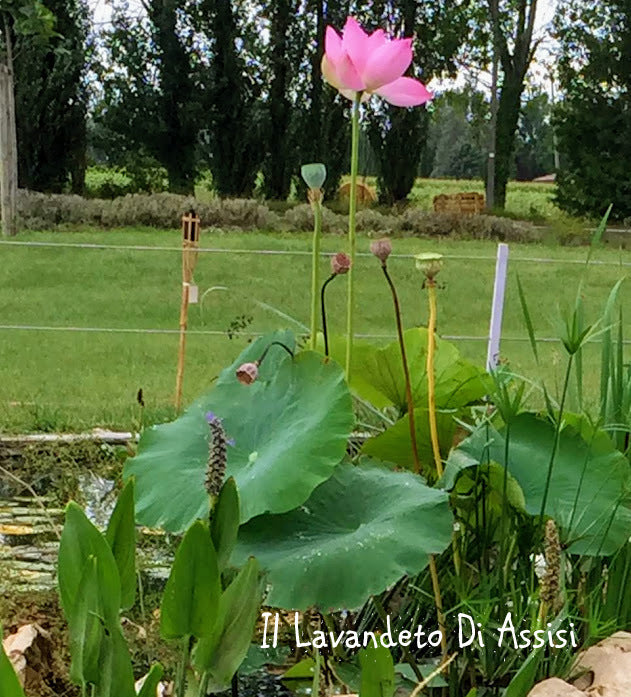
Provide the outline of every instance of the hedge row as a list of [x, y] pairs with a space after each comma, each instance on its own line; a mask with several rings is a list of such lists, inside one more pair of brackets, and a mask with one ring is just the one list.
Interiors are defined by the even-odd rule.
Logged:
[[[145, 226], [160, 228], [179, 228], [182, 214], [192, 209], [198, 213], [205, 229], [216, 228], [246, 231], [255, 230], [286, 232], [313, 230], [313, 215], [309, 204], [299, 204], [281, 214], [270, 210], [264, 203], [254, 200], [216, 200], [202, 202], [193, 198], [167, 193], [128, 195], [110, 200], [88, 199], [70, 195], [51, 195], [19, 191], [18, 211], [22, 228], [33, 230], [47, 230], [61, 227], [86, 226], [107, 228]], [[452, 236], [460, 238], [529, 241], [541, 238], [539, 232], [529, 223], [485, 215], [463, 216], [452, 214], [437, 214], [411, 206], [399, 213], [383, 213], [369, 208], [357, 212], [357, 229], [372, 236]], [[324, 208], [323, 227], [325, 232], [343, 234], [347, 228], [347, 217]]]

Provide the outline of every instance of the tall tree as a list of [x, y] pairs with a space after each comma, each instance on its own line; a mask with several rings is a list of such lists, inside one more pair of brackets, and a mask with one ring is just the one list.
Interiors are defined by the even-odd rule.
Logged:
[[262, 157], [261, 146], [261, 118], [258, 97], [259, 89], [254, 78], [247, 70], [241, 52], [237, 47], [237, 41], [243, 41], [235, 14], [234, 4], [228, 0], [205, 0], [202, 5], [199, 26], [208, 38], [211, 57], [208, 81], [207, 110], [208, 118], [208, 129], [203, 132], [204, 152], [212, 173], [214, 187], [221, 196], [248, 196], [252, 193]]
[[470, 87], [461, 90], [447, 92], [437, 98], [432, 105], [428, 145], [433, 151], [433, 165], [431, 171], [431, 177], [477, 178], [482, 176], [486, 143], [488, 138], [486, 116], [487, 106], [483, 94]]
[[298, 142], [298, 154], [301, 164], [312, 162], [323, 162], [327, 168], [327, 179], [325, 183], [325, 195], [331, 198], [336, 194], [342, 175], [348, 171], [350, 148], [350, 130], [347, 115], [349, 102], [332, 87], [322, 80], [321, 65], [324, 48], [325, 26], [330, 25], [340, 29], [350, 11], [350, 0], [307, 0], [304, 18], [306, 26], [311, 28], [311, 33], [303, 44], [308, 48], [305, 60], [305, 68], [302, 72], [303, 79], [298, 86], [298, 97], [296, 107], [299, 114], [299, 131], [301, 136]]
[[167, 170], [170, 192], [192, 194], [198, 169], [196, 154], [198, 138], [204, 119], [204, 86], [200, 74], [204, 68], [188, 8], [178, 0], [146, 0], [147, 22], [132, 18], [125, 4], [114, 13], [113, 27], [105, 33], [104, 42], [109, 55], [101, 74], [104, 96], [99, 112], [99, 119], [112, 134], [112, 139], [120, 141], [119, 153], [147, 152]]
[[82, 0], [47, 0], [48, 9], [55, 15], [56, 35], [44, 44], [35, 36], [20, 39], [14, 62], [19, 181], [19, 187], [48, 192], [61, 192], [70, 178], [73, 192], [83, 194], [86, 162], [86, 116], [87, 102], [85, 78], [86, 68], [86, 45], [88, 34], [88, 9]]
[[267, 48], [267, 67], [269, 78], [269, 92], [267, 100], [267, 119], [265, 128], [266, 156], [264, 164], [264, 190], [267, 197], [275, 199], [286, 199], [289, 193], [292, 178], [297, 168], [294, 143], [294, 101], [291, 94], [293, 83], [302, 63], [304, 52], [304, 43], [300, 37], [301, 24], [296, 16], [300, 5], [299, 0], [275, 0], [264, 4], [263, 16], [269, 21], [269, 44]]
[[500, 90], [495, 127], [495, 159], [494, 206], [501, 209], [505, 208], [507, 183], [511, 172], [522, 98], [527, 73], [533, 58], [537, 43], [533, 39], [537, 7], [537, 0], [488, 0], [489, 13], [492, 39], [501, 70]]
[[[382, 26], [392, 35], [414, 36], [414, 63], [411, 69], [426, 83], [436, 76], [454, 73], [456, 68], [455, 58], [464, 40], [468, 27], [468, 1], [462, 0], [446, 3], [442, 0], [427, 0], [421, 4], [414, 0], [382, 1], [372, 3], [365, 11], [364, 16], [367, 24]], [[379, 162], [378, 188], [380, 200], [389, 203], [404, 201], [413, 187], [427, 138], [429, 118], [426, 108], [405, 109], [392, 106], [382, 101], [373, 100], [367, 110], [369, 138]]]
[[514, 162], [516, 180], [527, 181], [554, 171], [554, 147], [553, 130], [551, 122], [551, 107], [548, 94], [540, 90], [536, 90], [523, 101], [517, 132]]
[[18, 165], [14, 83], [14, 37], [37, 37], [44, 42], [53, 34], [54, 16], [39, 0], [0, 0], [0, 206], [2, 210], [2, 235], [12, 236], [18, 233], [16, 208]]
[[628, 171], [628, 163], [631, 158], [631, 64], [628, 59], [631, 46], [631, 0], [611, 0], [593, 5], [582, 0], [565, 0], [556, 21], [556, 31], [561, 47], [559, 66], [560, 85], [564, 98], [558, 105], [555, 119], [561, 157], [561, 170], [558, 175], [558, 203], [565, 210], [576, 215], [600, 216], [609, 204], [613, 204], [612, 217], [622, 220], [631, 216], [631, 182]]

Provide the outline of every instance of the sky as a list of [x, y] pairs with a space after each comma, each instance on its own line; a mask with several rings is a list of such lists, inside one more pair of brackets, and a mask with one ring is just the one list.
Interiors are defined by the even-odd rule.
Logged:
[[[542, 42], [535, 57], [535, 63], [531, 68], [531, 74], [534, 82], [542, 86], [546, 90], [550, 90], [550, 78], [545, 65], [551, 63], [551, 56], [554, 52], [554, 44], [549, 40]], [[546, 28], [553, 19], [555, 8], [558, 0], [539, 0], [535, 30], [535, 35], [540, 36], [546, 33]], [[102, 25], [111, 19], [111, 0], [87, 0], [93, 14], [93, 21]], [[454, 81], [435, 80], [429, 86], [434, 90], [439, 91], [464, 85], [466, 81], [466, 69], [464, 69], [458, 79]], [[139, 15], [143, 12], [140, 0], [129, 0], [129, 5], [132, 11], [137, 10]], [[479, 77], [480, 85], [482, 89], [488, 88], [491, 77], [482, 73]], [[487, 0], [477, 0], [482, 3]]]

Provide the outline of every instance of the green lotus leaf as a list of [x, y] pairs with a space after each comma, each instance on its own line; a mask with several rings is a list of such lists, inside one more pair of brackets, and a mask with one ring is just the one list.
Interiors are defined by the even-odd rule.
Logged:
[[298, 610], [313, 606], [325, 611], [357, 608], [371, 595], [381, 592], [403, 576], [419, 573], [428, 564], [429, 554], [440, 554], [450, 544], [453, 522], [446, 492], [428, 487], [418, 476], [405, 472], [393, 472], [373, 462], [358, 467], [342, 463], [329, 480], [319, 486], [304, 505], [286, 514], [259, 516], [241, 528], [235, 556], [238, 563], [253, 554], [268, 573], [266, 577], [271, 589], [266, 602], [272, 606]]
[[258, 381], [248, 386], [238, 383], [234, 373], [236, 366], [243, 362], [257, 359], [273, 338], [274, 334], [248, 348], [230, 368], [223, 372], [213, 390], [194, 404], [176, 421], [147, 429], [140, 439], [138, 455], [126, 464], [125, 477], [135, 476], [136, 513], [139, 523], [176, 532], [184, 531], [196, 518], [207, 518], [209, 502], [204, 483], [209, 451], [209, 431], [205, 416], [209, 410], [221, 418], [228, 436], [235, 444], [228, 449], [226, 477], [234, 477], [239, 492], [242, 522], [266, 512], [283, 513], [303, 503], [317, 486], [328, 478], [345, 454], [347, 441], [354, 423], [351, 398], [340, 366], [313, 352], [303, 352], [292, 359], [281, 347], [273, 346], [261, 367]]
[[[385, 462], [391, 462], [399, 466], [412, 470], [415, 466], [408, 417], [407, 413], [393, 425], [378, 435], [366, 441], [361, 450], [362, 454], [369, 455]], [[428, 413], [427, 409], [420, 408], [414, 410], [417, 447], [421, 465], [432, 470], [435, 468], [430, 433]], [[445, 459], [452, 445], [457, 425], [452, 412], [437, 411], [436, 415], [439, 444], [441, 453]]]
[[[592, 430], [588, 441], [580, 433], [589, 433], [573, 415], [568, 415], [560, 439], [554, 462], [544, 514], [554, 519], [560, 527], [561, 538], [570, 553], [585, 555], [610, 555], [625, 543], [631, 535], [631, 473], [627, 459], [615, 449], [610, 439], [602, 431]], [[526, 511], [531, 515], [539, 515], [544, 496], [547, 474], [555, 436], [555, 427], [549, 420], [532, 413], [522, 413], [511, 422], [508, 449], [508, 469], [523, 491]], [[446, 488], [452, 488], [460, 472], [466, 468], [494, 462], [504, 467], [505, 461], [505, 430], [499, 431], [485, 424], [453, 450], [448, 460], [443, 483]]]
[[[394, 405], [402, 411], [408, 410], [399, 343], [395, 341], [383, 347], [379, 347], [359, 341], [354, 344], [354, 353], [350, 387], [361, 397], [379, 408]], [[487, 374], [462, 357], [456, 346], [436, 336], [435, 366], [435, 404], [438, 409], [456, 409], [478, 401], [492, 390], [492, 382]], [[427, 356], [427, 330], [423, 328], [413, 328], [404, 332], [404, 339], [411, 380], [413, 400], [416, 408], [426, 407], [428, 402], [426, 362]], [[331, 354], [336, 360], [343, 361], [345, 354], [345, 339], [334, 336], [330, 342]]]

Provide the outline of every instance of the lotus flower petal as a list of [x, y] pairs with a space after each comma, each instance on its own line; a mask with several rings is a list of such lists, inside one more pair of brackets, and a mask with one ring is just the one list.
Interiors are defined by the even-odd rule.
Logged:
[[342, 39], [332, 26], [327, 26], [325, 34], [325, 54], [333, 63], [337, 63], [341, 58], [343, 52], [342, 45]]
[[383, 30], [379, 29], [371, 34], [366, 33], [354, 18], [348, 16], [342, 35], [338, 34], [331, 26], [327, 27], [325, 37], [325, 51], [322, 61], [322, 74], [325, 80], [334, 87], [345, 97], [352, 101], [361, 93], [361, 102], [367, 101], [374, 92], [378, 94], [394, 105], [407, 107], [423, 104], [434, 96], [419, 81], [403, 76], [412, 62], [412, 39], [397, 39], [389, 40]]
[[367, 88], [373, 91], [398, 79], [405, 73], [412, 61], [412, 39], [390, 40], [372, 52], [362, 72], [362, 76]]
[[407, 77], [402, 77], [392, 82], [382, 86], [374, 91], [381, 96], [394, 106], [406, 107], [417, 106], [422, 104], [432, 99], [433, 95], [420, 81]]
[[339, 78], [342, 87], [356, 91], [362, 91], [366, 89], [366, 85], [356, 68], [348, 54], [344, 53], [342, 58], [336, 66], [336, 72]]
[[370, 36], [365, 32], [354, 18], [349, 17], [346, 22], [343, 33], [342, 44], [343, 49], [350, 58], [357, 71], [361, 75], [370, 56], [371, 51], [376, 49], [371, 45]]

